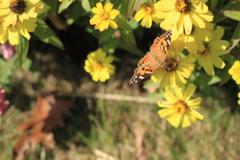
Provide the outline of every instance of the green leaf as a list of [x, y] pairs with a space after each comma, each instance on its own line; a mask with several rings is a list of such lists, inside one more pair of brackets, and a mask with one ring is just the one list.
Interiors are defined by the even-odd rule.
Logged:
[[215, 75], [213, 75], [211, 79], [208, 83], [208, 85], [212, 85], [221, 81], [221, 78]]
[[143, 52], [138, 49], [136, 45], [135, 36], [134, 38], [133, 32], [129, 32], [122, 30], [120, 30], [121, 34], [120, 43], [119, 42], [119, 47], [126, 50], [131, 53], [137, 55], [143, 55]]
[[110, 55], [114, 53], [116, 48], [117, 48], [119, 39], [118, 39], [114, 37], [110, 37], [110, 38], [105, 44], [104, 42], [102, 47], [104, 51], [105, 51]]
[[37, 21], [37, 26], [34, 32], [34, 33], [37, 37], [43, 41], [43, 42], [52, 44], [60, 49], [64, 50], [64, 47], [62, 43], [59, 39], [51, 29], [45, 22], [46, 21], [40, 20]]
[[225, 16], [235, 20], [240, 21], [240, 11], [232, 10], [222, 10], [222, 12]]
[[236, 27], [231, 40], [232, 40], [232, 46], [227, 50], [231, 50], [239, 43], [240, 39], [240, 23], [239, 21], [237, 26], [238, 27]]
[[90, 12], [91, 8], [89, 1], [90, 0], [82, 0], [81, 5], [82, 3], [82, 6], [86, 12]]
[[[234, 0], [230, 0], [227, 5], [226, 5], [221, 9], [224, 10], [239, 10], [240, 6], [240, 3], [233, 3]], [[214, 19], [212, 23], [217, 23], [227, 18], [220, 12], [222, 11], [216, 11], [220, 14], [216, 14], [214, 17]]]
[[118, 27], [126, 31], [127, 31], [131, 32], [132, 30], [129, 24], [124, 21], [124, 20], [120, 18], [116, 18], [114, 21], [117, 23]]
[[218, 2], [218, 0], [211, 0], [211, 10], [212, 12], [215, 8]]
[[50, 8], [48, 12], [49, 15], [55, 15], [57, 13], [58, 5], [58, 0], [49, 0], [51, 1], [48, 0], [43, 1], [49, 6], [47, 7], [51, 7]]
[[196, 85], [200, 88], [202, 89], [206, 87], [207, 85], [208, 87], [208, 82], [210, 81], [212, 77], [206, 74], [203, 70], [199, 70], [198, 72], [195, 72], [191, 75], [190, 80]]
[[113, 4], [114, 8], [115, 9], [116, 9], [120, 8], [122, 4], [122, 0], [111, 0], [109, 1]]
[[[86, 12], [82, 5], [82, 2], [78, 1], [76, 1], [75, 0], [74, 5], [69, 6], [68, 10], [68, 14], [69, 18], [67, 20], [71, 18], [75, 19], [74, 20], [74, 22], [78, 22], [80, 18], [78, 17], [89, 17], [89, 13]], [[80, 22], [81, 20], [80, 24], [81, 22], [82, 26], [87, 26], [84, 23], [86, 23], [86, 22], [83, 23], [82, 20], [81, 18]], [[87, 22], [87, 24], [88, 23], [90, 22]]]
[[18, 58], [18, 54], [16, 54], [12, 56], [10, 60], [6, 61], [2, 59], [0, 59], [0, 76], [1, 74], [0, 79], [0, 84], [8, 84], [10, 80], [9, 79], [12, 73], [13, 73], [12, 71], [15, 66], [16, 66], [16, 62]]
[[26, 58], [28, 52], [29, 46], [29, 40], [28, 40], [24, 37], [21, 35], [20, 34], [19, 41], [20, 39], [18, 46], [17, 44], [18, 59], [19, 66], [23, 66], [22, 65]]
[[100, 2], [98, 1], [100, 0], [89, 0], [89, 1], [91, 8], [96, 7], [96, 3]]
[[99, 45], [100, 44], [108, 40], [109, 40], [110, 37], [114, 34], [115, 30], [116, 29], [111, 28], [107, 28], [109, 29], [103, 31], [103, 32], [100, 33], [99, 41]]
[[38, 14], [38, 19], [41, 19], [47, 16], [48, 12], [51, 8], [48, 4], [45, 3], [43, 9], [42, 8], [42, 12], [39, 16]]
[[62, 2], [59, 8], [58, 13], [60, 13], [69, 7], [74, 1], [70, 0], [64, 0], [66, 1]]
[[[150, 78], [148, 82], [144, 84], [143, 88], [146, 88], [144, 89], [151, 87], [158, 85], [159, 85], [160, 79], [159, 80], [159, 81], [155, 83], [151, 78]], [[136, 66], [137, 68], [137, 65]]]
[[23, 64], [22, 65], [22, 69], [27, 70], [29, 70], [32, 64], [32, 60], [27, 57], [26, 58]]
[[122, 4], [121, 11], [120, 12], [124, 19], [125, 20], [127, 20], [128, 11], [129, 3], [133, 0], [122, 0]]

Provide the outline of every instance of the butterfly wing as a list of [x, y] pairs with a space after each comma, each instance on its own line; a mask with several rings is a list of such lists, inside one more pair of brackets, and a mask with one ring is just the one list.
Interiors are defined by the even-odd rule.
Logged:
[[165, 61], [168, 51], [169, 46], [170, 46], [172, 36], [172, 32], [171, 30], [167, 30], [165, 34], [161, 35], [161, 36], [156, 38], [153, 43], [151, 47], [150, 48], [150, 52], [155, 55], [154, 56], [158, 62], [160, 66], [162, 66], [164, 61]]
[[168, 30], [166, 33], [155, 39], [151, 47], [150, 46], [150, 51], [140, 60], [138, 64], [138, 68], [135, 69], [133, 77], [130, 80], [130, 84], [132, 84], [136, 83], [145, 78], [152, 75], [153, 72], [157, 69], [162, 66], [168, 52], [168, 50], [170, 43], [172, 34], [171, 30]]
[[135, 69], [133, 77], [130, 80], [130, 84], [132, 84], [136, 83], [145, 78], [151, 75], [152, 75], [153, 72], [158, 68], [159, 68], [159, 65], [154, 56], [150, 52], [146, 52], [148, 53], [140, 60], [138, 64], [138, 68]]

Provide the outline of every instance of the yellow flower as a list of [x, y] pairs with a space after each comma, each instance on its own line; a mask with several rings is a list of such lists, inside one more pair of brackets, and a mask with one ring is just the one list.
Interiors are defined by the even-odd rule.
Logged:
[[224, 29], [222, 28], [217, 28], [217, 29], [213, 31], [212, 41], [204, 42], [205, 49], [202, 51], [197, 51], [194, 55], [201, 67], [202, 65], [205, 71], [208, 75], [213, 75], [215, 74], [213, 66], [214, 66], [221, 69], [225, 67], [225, 63], [224, 62], [219, 56], [224, 55], [229, 53], [229, 51], [225, 49], [229, 46], [229, 42], [225, 40], [220, 40], [222, 37], [224, 33]]
[[159, 108], [160, 107], [162, 107], [166, 109], [159, 110], [158, 114], [159, 114], [161, 118], [166, 118], [166, 120], [170, 122], [169, 123], [175, 127], [179, 127], [179, 126], [183, 127], [187, 127], [191, 125], [190, 121], [191, 122], [195, 123], [198, 119], [203, 120], [204, 116], [199, 113], [194, 109], [196, 109], [200, 108], [200, 104], [202, 100], [202, 98], [196, 98], [192, 100], [190, 100], [190, 98], [194, 92], [196, 88], [196, 86], [192, 83], [188, 85], [186, 89], [185, 90], [185, 86], [178, 88], [174, 88], [175, 94], [169, 89], [167, 87], [164, 96], [167, 101], [158, 101]]
[[187, 36], [191, 33], [193, 25], [203, 29], [206, 25], [205, 21], [212, 21], [213, 17], [212, 13], [209, 11], [207, 5], [204, 3], [208, 0], [160, 0], [162, 1], [158, 1], [155, 5], [156, 13], [157, 18], [161, 19], [164, 18], [164, 20], [161, 24], [162, 29], [163, 28], [172, 29], [176, 28], [177, 29], [179, 33], [183, 33], [183, 30]]
[[[205, 47], [203, 42], [206, 41], [208, 41], [212, 39], [212, 32], [214, 25], [211, 23], [207, 23], [206, 28], [201, 28], [194, 26], [193, 27], [191, 33], [188, 35], [184, 34], [180, 34], [176, 40], [177, 45], [178, 43], [178, 48], [181, 53], [185, 47], [187, 49], [189, 53], [194, 53], [198, 50], [200, 51], [204, 51]], [[177, 36], [177, 33], [173, 31], [173, 35], [176, 34]], [[173, 44], [175, 43], [173, 38]]]
[[106, 51], [105, 53], [102, 49], [98, 49], [97, 51], [92, 52], [87, 56], [87, 60], [85, 60], [85, 64], [84, 68], [86, 72], [90, 73], [91, 76], [94, 81], [99, 81], [104, 82], [108, 79], [109, 79], [112, 74], [114, 73], [115, 67], [111, 64], [110, 63], [114, 60], [113, 56], [110, 56], [106, 57]]
[[152, 21], [156, 22], [154, 23], [159, 23], [163, 20], [161, 20], [157, 18], [156, 19], [154, 5], [150, 5], [149, 3], [145, 3], [144, 5], [140, 7], [140, 8], [135, 15], [134, 19], [138, 22], [142, 19], [141, 24], [141, 26], [148, 28], [150, 28], [152, 25]]
[[29, 40], [30, 38], [30, 34], [27, 32], [33, 32], [35, 29], [37, 25], [36, 24], [36, 18], [33, 18], [29, 19], [23, 20], [23, 22], [17, 21], [16, 25], [15, 26], [11, 25], [5, 28], [2, 27], [4, 26], [1, 26], [0, 31], [0, 43], [4, 44], [7, 40], [13, 45], [17, 45], [19, 42], [19, 34], [23, 35], [23, 36]]
[[230, 71], [228, 71], [231, 76], [232, 74], [232, 78], [237, 82], [235, 83], [240, 84], [240, 61], [236, 61], [233, 65], [229, 70]]
[[95, 25], [94, 29], [96, 30], [99, 29], [101, 31], [108, 29], [109, 25], [113, 28], [116, 29], [118, 28], [118, 25], [112, 19], [116, 18], [120, 13], [118, 10], [114, 9], [112, 9], [113, 5], [113, 4], [109, 2], [104, 5], [104, 9], [101, 2], [100, 2], [96, 4], [96, 7], [92, 8], [92, 10], [91, 11], [96, 14], [90, 19], [90, 23], [91, 25]]
[[14, 26], [19, 22], [23, 23], [24, 20], [32, 18], [36, 18], [38, 14], [41, 14], [43, 9], [44, 3], [39, 1], [40, 0], [1, 0], [0, 3], [0, 19], [4, 20], [3, 21], [2, 25], [4, 26], [2, 27], [7, 27], [11, 25]]
[[187, 83], [188, 82], [184, 79], [187, 78], [189, 78], [195, 66], [194, 61], [195, 63], [195, 58], [191, 55], [185, 57], [179, 60], [178, 57], [178, 55], [173, 53], [174, 52], [169, 52], [163, 66], [155, 71], [155, 72], [151, 77], [152, 80], [156, 83], [156, 82], [160, 82], [160, 87], [165, 88], [167, 84], [174, 88], [175, 87], [177, 87]]

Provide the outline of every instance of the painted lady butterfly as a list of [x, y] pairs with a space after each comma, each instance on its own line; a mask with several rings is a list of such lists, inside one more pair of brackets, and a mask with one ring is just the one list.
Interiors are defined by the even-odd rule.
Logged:
[[152, 75], [154, 71], [163, 66], [164, 64], [165, 59], [168, 53], [168, 49], [170, 45], [172, 36], [172, 32], [171, 30], [167, 30], [166, 33], [156, 38], [153, 43], [151, 47], [150, 46], [150, 51], [148, 51], [144, 57], [139, 61], [138, 66], [135, 70], [134, 73], [133, 77], [130, 80], [130, 84], [132, 84], [136, 83], [145, 78]]

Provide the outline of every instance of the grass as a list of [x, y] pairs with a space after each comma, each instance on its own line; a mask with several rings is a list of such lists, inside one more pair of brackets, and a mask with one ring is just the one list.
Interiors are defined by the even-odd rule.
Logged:
[[[240, 138], [239, 134], [240, 128], [240, 116], [238, 111], [232, 114], [229, 107], [224, 108], [218, 103], [212, 103], [214, 100], [208, 100], [205, 102], [201, 112], [205, 117], [204, 121], [199, 121], [190, 127], [185, 129], [179, 128], [175, 128], [168, 124], [165, 119], [161, 119], [156, 112], [160, 109], [156, 105], [126, 102], [76, 98], [74, 101], [75, 105], [64, 118], [65, 124], [63, 128], [57, 127], [54, 131], [55, 138], [57, 146], [51, 151], [47, 151], [39, 145], [35, 151], [28, 154], [28, 159], [96, 159], [93, 152], [99, 150], [117, 159], [135, 159], [137, 150], [135, 142], [136, 138], [134, 133], [139, 129], [145, 129], [144, 140], [144, 153], [150, 160], [161, 159], [183, 160], [186, 159], [214, 159], [220, 160], [227, 159], [240, 159]], [[19, 135], [16, 129], [26, 117], [26, 113], [20, 111], [12, 105], [9, 110], [0, 120], [1, 129], [0, 148], [3, 154], [0, 154], [0, 159], [5, 160], [11, 159], [11, 154], [13, 146]]]

